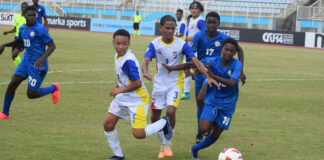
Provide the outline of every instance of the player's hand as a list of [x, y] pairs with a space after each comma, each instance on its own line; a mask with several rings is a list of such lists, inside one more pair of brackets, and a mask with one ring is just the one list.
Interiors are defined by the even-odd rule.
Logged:
[[143, 77], [147, 79], [151, 82], [152, 82], [152, 78], [150, 74], [149, 73], [145, 73], [144, 72]]
[[212, 87], [213, 83], [218, 89], [219, 91], [221, 89], [218, 83], [217, 82], [217, 81], [210, 77], [207, 77], [207, 81], [209, 86]]
[[246, 81], [246, 76], [242, 70], [240, 76], [241, 77], [239, 77], [242, 83], [242, 85], [244, 85]]
[[116, 85], [115, 83], [114, 87], [110, 93], [110, 96], [114, 97], [118, 94], [122, 92], [121, 91], [117, 83]]
[[3, 35], [7, 35], [8, 33], [9, 32], [5, 31], [4, 30]]
[[209, 75], [213, 74], [212, 73], [210, 66], [210, 62], [208, 60], [207, 64], [206, 69], [207, 67], [207, 74]]
[[5, 46], [4, 45], [0, 45], [0, 56], [4, 50]]
[[44, 60], [41, 56], [41, 58], [37, 59], [35, 63], [34, 62], [34, 66], [35, 66], [37, 70], [41, 70], [44, 69]]
[[171, 71], [173, 71], [171, 66], [169, 66], [163, 63], [161, 63], [162, 66], [168, 70], [168, 77], [170, 75]]

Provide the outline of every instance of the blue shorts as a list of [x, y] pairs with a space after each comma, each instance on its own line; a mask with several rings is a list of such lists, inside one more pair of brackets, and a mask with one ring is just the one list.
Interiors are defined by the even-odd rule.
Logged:
[[209, 105], [205, 105], [202, 113], [200, 119], [203, 119], [208, 120], [212, 122], [214, 122], [218, 125], [224, 130], [228, 130], [230, 125], [233, 114], [234, 114], [235, 108], [229, 110], [225, 110], [219, 109], [213, 106]]
[[16, 75], [23, 77], [24, 79], [28, 78], [28, 88], [34, 91], [37, 91], [40, 87], [47, 73], [48, 69], [47, 59], [44, 63], [44, 68], [40, 70], [35, 68], [34, 63], [26, 62], [23, 57], [23, 59], [19, 65], [17, 67], [13, 74]]
[[197, 74], [194, 76], [195, 84], [195, 94], [198, 95], [203, 85], [204, 80], [206, 79], [205, 75], [201, 74]]

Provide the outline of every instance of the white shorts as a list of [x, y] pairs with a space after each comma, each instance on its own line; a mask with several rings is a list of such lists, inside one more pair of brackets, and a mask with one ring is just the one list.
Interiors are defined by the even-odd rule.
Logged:
[[151, 109], [154, 109], [161, 110], [166, 107], [171, 105], [176, 107], [177, 108], [181, 97], [180, 97], [182, 93], [182, 88], [175, 86], [174, 86], [165, 91], [161, 91], [157, 92], [153, 90], [152, 96], [151, 99]]
[[149, 107], [148, 103], [147, 105], [129, 106], [121, 106], [119, 105], [113, 100], [110, 105], [108, 112], [109, 113], [111, 113], [123, 119], [128, 120], [130, 119], [131, 120], [132, 128], [145, 128], [146, 124], [146, 120], [147, 112]]

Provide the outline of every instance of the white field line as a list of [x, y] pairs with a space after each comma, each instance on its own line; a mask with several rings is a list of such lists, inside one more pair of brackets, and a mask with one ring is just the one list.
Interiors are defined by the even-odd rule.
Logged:
[[259, 73], [274, 74], [278, 74], [293, 75], [298, 75], [313, 76], [324, 76], [324, 74], [316, 74], [302, 73], [298, 73], [284, 72], [271, 72], [257, 71], [249, 71], [251, 70], [248, 71], [246, 72]]
[[81, 69], [67, 70], [58, 70], [48, 71], [48, 74], [53, 73], [58, 73], [73, 72], [92, 72], [107, 71], [112, 69], [108, 68], [99, 68], [97, 69]]

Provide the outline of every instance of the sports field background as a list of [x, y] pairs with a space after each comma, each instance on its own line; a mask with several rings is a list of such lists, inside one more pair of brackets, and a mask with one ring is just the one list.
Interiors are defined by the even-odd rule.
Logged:
[[[113, 47], [111, 34], [57, 30], [50, 30], [50, 34], [54, 38], [57, 48], [49, 59], [49, 71], [42, 86], [47, 86], [55, 82], [61, 82], [61, 98], [58, 104], [53, 105], [50, 96], [34, 100], [29, 100], [26, 95], [27, 83], [23, 83], [18, 89], [10, 111], [11, 120], [0, 120], [0, 160], [34, 159], [39, 160], [102, 160], [111, 156], [112, 154], [103, 131], [102, 124], [112, 98], [108, 95], [116, 80], [113, 59], [115, 52]], [[324, 143], [324, 50], [319, 50], [281, 47], [241, 44], [245, 53], [245, 59], [244, 70], [248, 80], [244, 86], [240, 85], [240, 93], [236, 111], [233, 118], [229, 131], [225, 131], [217, 142], [210, 147], [199, 152], [200, 159], [205, 160], [217, 159], [219, 153], [223, 148], [232, 147], [239, 149], [242, 153], [245, 160], [310, 160], [323, 159]], [[196, 110], [194, 98], [188, 101], [181, 101], [177, 114], [177, 121], [172, 146], [174, 157], [169, 159], [179, 160], [190, 159], [189, 148], [195, 143], [196, 123]], [[121, 120], [117, 127], [122, 148], [127, 160], [145, 160], [156, 159], [160, 146], [158, 139], [155, 135], [143, 140], [137, 140], [131, 134], [130, 122]], [[5, 52], [0, 56], [0, 108], [1, 112], [6, 87], [15, 68], [11, 58], [11, 48], [6, 48]], [[140, 62], [152, 37], [142, 37], [138, 39], [131, 39], [131, 48]], [[12, 28], [0, 26], [0, 44], [13, 39], [14, 34], [3, 36], [1, 32]], [[150, 72], [153, 76], [155, 70], [155, 65], [153, 61], [150, 65]], [[145, 83], [150, 93], [152, 90], [152, 84], [145, 79]], [[150, 123], [150, 114], [147, 122]], [[194, 88], [192, 83], [192, 94]]]

